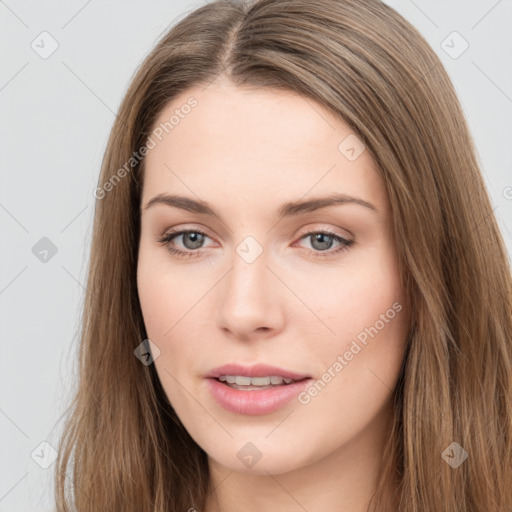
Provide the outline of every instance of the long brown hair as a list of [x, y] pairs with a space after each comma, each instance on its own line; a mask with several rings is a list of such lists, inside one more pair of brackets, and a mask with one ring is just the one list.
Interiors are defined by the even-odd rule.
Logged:
[[[189, 436], [170, 405], [153, 366], [141, 364], [133, 352], [146, 337], [137, 293], [136, 278], [144, 158], [139, 154], [165, 105], [182, 91], [224, 75], [235, 85], [284, 89], [318, 101], [345, 121], [364, 143], [379, 166], [389, 196], [402, 279], [411, 310], [410, 336], [395, 394], [395, 416], [391, 439], [385, 450], [380, 482], [371, 504], [379, 511], [388, 482], [393, 482], [398, 512], [506, 511], [512, 506], [512, 283], [508, 259], [475, 154], [475, 148], [454, 89], [440, 61], [416, 29], [391, 8], [376, 0], [265, 0], [250, 2], [219, 0], [192, 11], [163, 36], [135, 74], [122, 103], [108, 141], [98, 185], [87, 286], [82, 322], [77, 388], [66, 419], [55, 470], [57, 510], [145, 512], [202, 510], [211, 487], [206, 454]], [[463, 448], [468, 457], [457, 468], [447, 462]]]

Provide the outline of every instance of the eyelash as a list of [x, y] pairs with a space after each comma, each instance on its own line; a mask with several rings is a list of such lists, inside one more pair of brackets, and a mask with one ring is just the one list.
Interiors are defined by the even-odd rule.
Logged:
[[[202, 252], [199, 250], [190, 250], [184, 251], [171, 246], [170, 244], [174, 239], [183, 234], [196, 233], [207, 237], [208, 235], [202, 231], [197, 229], [188, 229], [190, 230], [171, 231], [162, 236], [158, 241], [160, 244], [165, 245], [168, 251], [182, 258], [197, 257]], [[333, 256], [347, 249], [355, 243], [355, 241], [346, 239], [330, 231], [312, 231], [303, 235], [300, 240], [309, 236], [317, 234], [322, 234], [332, 236], [334, 240], [342, 244], [339, 248], [333, 251], [321, 251], [308, 249], [308, 252], [315, 257], [326, 258]]]

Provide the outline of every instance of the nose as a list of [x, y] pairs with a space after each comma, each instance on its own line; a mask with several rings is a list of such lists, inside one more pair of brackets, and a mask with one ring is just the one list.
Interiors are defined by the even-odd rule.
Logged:
[[283, 285], [269, 267], [265, 252], [263, 252], [256, 260], [249, 263], [237, 254], [234, 254], [232, 267], [220, 288], [219, 304], [217, 316], [218, 327], [236, 339], [247, 340], [256, 337], [272, 337], [283, 328], [284, 320], [283, 301]]

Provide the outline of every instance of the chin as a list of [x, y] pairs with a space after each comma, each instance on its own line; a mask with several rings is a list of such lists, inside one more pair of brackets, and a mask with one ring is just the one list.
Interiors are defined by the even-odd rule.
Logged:
[[[231, 471], [255, 475], [265, 475], [269, 474], [276, 475], [288, 473], [308, 465], [314, 461], [314, 452], [309, 455], [296, 447], [284, 445], [276, 446], [270, 446], [262, 438], [261, 442], [256, 441], [235, 441], [231, 444], [216, 445], [212, 447], [207, 446], [202, 448], [207, 452], [210, 465], [219, 465]], [[295, 457], [290, 455], [295, 453]]]

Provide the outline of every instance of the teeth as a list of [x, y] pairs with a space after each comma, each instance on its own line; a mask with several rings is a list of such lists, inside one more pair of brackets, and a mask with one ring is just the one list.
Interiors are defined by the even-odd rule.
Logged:
[[234, 376], [228, 375], [219, 376], [219, 381], [226, 382], [232, 384], [250, 386], [267, 386], [271, 384], [274, 385], [280, 385], [284, 383], [288, 384], [294, 381], [292, 379], [275, 376], [258, 377]]
[[263, 386], [268, 385], [272, 382], [270, 377], [256, 377], [254, 378], [247, 378], [248, 382], [247, 384], [258, 386]]

